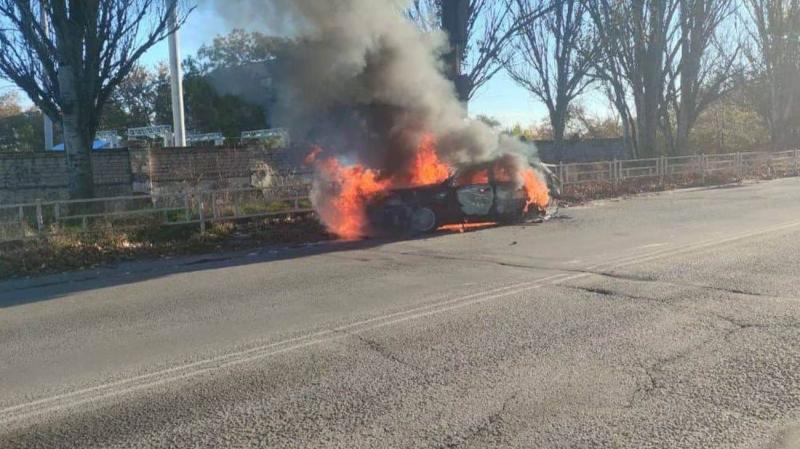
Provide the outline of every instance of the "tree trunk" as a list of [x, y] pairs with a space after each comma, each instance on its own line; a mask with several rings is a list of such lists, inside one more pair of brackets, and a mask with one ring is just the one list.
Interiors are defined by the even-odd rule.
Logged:
[[92, 144], [91, 140], [86, 133], [81, 131], [76, 114], [64, 114], [63, 121], [63, 129], [65, 149], [67, 168], [69, 173], [68, 186], [69, 194], [71, 199], [91, 198], [94, 193], [93, 175], [91, 157], [91, 148]]
[[66, 161], [68, 173], [68, 190], [71, 199], [93, 198], [94, 190], [93, 173], [91, 157], [94, 129], [88, 124], [82, 122], [88, 114], [82, 113], [78, 93], [78, 81], [69, 66], [62, 66], [59, 71], [59, 86], [63, 101], [63, 112], [62, 116]]
[[685, 155], [689, 154], [689, 134], [691, 126], [687, 108], [683, 107], [678, 111], [677, 118], [675, 144], [676, 151], [680, 155]]
[[550, 113], [551, 125], [553, 132], [553, 136], [555, 151], [561, 157], [563, 157], [563, 146], [566, 124], [566, 109], [562, 104], [558, 104]]

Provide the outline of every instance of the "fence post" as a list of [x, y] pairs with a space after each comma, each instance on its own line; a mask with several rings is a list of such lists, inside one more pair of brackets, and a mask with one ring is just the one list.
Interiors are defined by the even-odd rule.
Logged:
[[24, 206], [19, 206], [18, 212], [18, 216], [20, 227], [21, 232], [24, 237], [25, 228], [26, 222], [25, 224]]
[[215, 220], [219, 218], [219, 213], [217, 204], [217, 200], [216, 191], [212, 191], [211, 194], [212, 211], [212, 215]]
[[608, 162], [608, 179], [614, 183], [616, 183], [616, 160], [613, 160]]
[[233, 191], [234, 205], [234, 218], [239, 217], [240, 213], [240, 205], [239, 196], [237, 191]]
[[560, 181], [561, 179], [562, 184], [566, 182], [566, 180], [564, 170], [564, 165], [563, 161], [559, 161], [559, 165], [558, 174]]
[[191, 200], [190, 195], [188, 192], [184, 192], [184, 215], [185, 221], [190, 222], [191, 220]]
[[42, 233], [44, 229], [44, 224], [42, 206], [42, 202], [39, 198], [36, 201], [36, 214], [37, 232]]
[[706, 178], [706, 156], [704, 153], [700, 155], [701, 181], [704, 185], [705, 184]]
[[744, 169], [743, 158], [741, 152], [737, 152], [737, 169], [738, 175], [740, 178], [744, 176]]
[[201, 234], [206, 234], [205, 211], [205, 205], [203, 195], [201, 191], [199, 199], [199, 212], [200, 230]]
[[794, 172], [795, 176], [800, 176], [800, 150], [794, 150]]

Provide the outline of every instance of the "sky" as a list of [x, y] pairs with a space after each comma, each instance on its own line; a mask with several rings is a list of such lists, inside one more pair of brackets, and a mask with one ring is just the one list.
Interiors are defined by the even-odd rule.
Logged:
[[[546, 109], [541, 103], [534, 101], [528, 92], [516, 85], [502, 70], [491, 80], [479, 90], [469, 105], [470, 115], [484, 114], [500, 121], [504, 127], [510, 127], [518, 123], [526, 126], [542, 120], [546, 117]], [[200, 2], [199, 6], [191, 13], [186, 23], [181, 29], [179, 34], [181, 59], [194, 54], [204, 43], [210, 43], [215, 36], [226, 34], [234, 28], [217, 15], [207, 2]], [[146, 53], [140, 62], [147, 67], [154, 67], [161, 61], [166, 62], [168, 57], [168, 45], [166, 41], [162, 41]], [[14, 85], [0, 79], [0, 94], [16, 89]], [[20, 90], [21, 97], [25, 98], [26, 106], [31, 104]], [[254, 25], [241, 27], [253, 31]]]
[[[528, 125], [546, 118], [546, 108], [540, 103], [533, 100], [528, 92], [517, 85], [502, 71], [480, 89], [469, 105], [470, 115], [482, 114], [496, 118], [508, 128], [516, 124]], [[217, 35], [226, 34], [234, 28], [215, 13], [208, 3], [200, 2], [199, 6], [192, 13], [180, 32], [181, 58], [195, 53], [205, 43], [209, 43]], [[141, 62], [148, 66], [153, 66], [160, 61], [166, 61], [168, 54], [167, 42], [162, 42], [147, 53]], [[253, 24], [248, 24], [240, 28], [255, 31]]]

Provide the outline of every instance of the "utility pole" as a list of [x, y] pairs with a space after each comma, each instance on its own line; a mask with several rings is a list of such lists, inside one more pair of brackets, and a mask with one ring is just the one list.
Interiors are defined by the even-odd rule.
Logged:
[[182, 78], [182, 71], [180, 59], [179, 39], [177, 27], [177, 0], [171, 0], [173, 9], [170, 18], [170, 22], [169, 26], [175, 30], [169, 37], [170, 79], [171, 77], [171, 97], [173, 121], [174, 142], [174, 146], [179, 147], [186, 147], [186, 140], [184, 110]]
[[[50, 117], [42, 110], [44, 133], [44, 137], [45, 151], [49, 151], [53, 149], [54, 144], [53, 137], [53, 123]], [[44, 38], [49, 39], [49, 25], [46, 10], [46, 1], [42, 0], [40, 4], [40, 11], [41, 25], [44, 32]]]

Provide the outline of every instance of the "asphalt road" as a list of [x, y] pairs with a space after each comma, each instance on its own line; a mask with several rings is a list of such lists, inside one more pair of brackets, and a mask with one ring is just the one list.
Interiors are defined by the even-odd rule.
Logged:
[[564, 211], [562, 218], [539, 225], [507, 227], [400, 242], [337, 243], [141, 263], [0, 284], [0, 448], [250, 447], [433, 448], [469, 447], [800, 448], [800, 178], [726, 188], [682, 191], [594, 204]]

